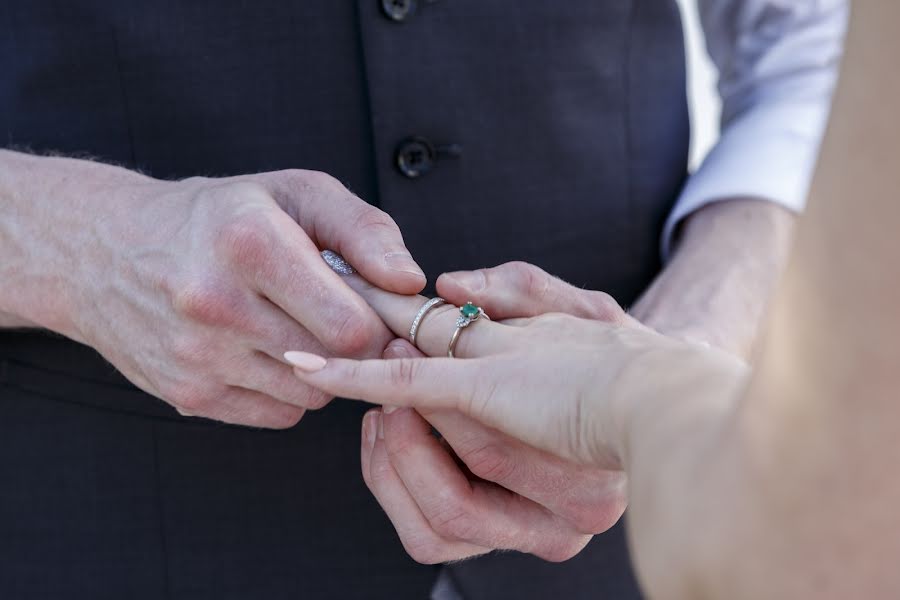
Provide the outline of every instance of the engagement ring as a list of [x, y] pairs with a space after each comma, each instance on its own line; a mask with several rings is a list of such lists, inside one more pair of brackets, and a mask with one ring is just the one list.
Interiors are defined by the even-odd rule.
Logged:
[[481, 307], [477, 306], [471, 302], [468, 302], [459, 309], [460, 315], [457, 319], [456, 326], [448, 347], [448, 357], [453, 358], [456, 346], [462, 330], [482, 317], [488, 320], [491, 320]]

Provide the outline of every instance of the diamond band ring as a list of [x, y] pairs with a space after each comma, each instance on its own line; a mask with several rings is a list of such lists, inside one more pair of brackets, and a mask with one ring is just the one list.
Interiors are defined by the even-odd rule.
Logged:
[[409, 332], [409, 340], [412, 345], [418, 348], [416, 341], [416, 336], [420, 325], [429, 311], [436, 307], [446, 303], [444, 299], [439, 297], [435, 297], [427, 301], [421, 308], [416, 315], [411, 325]]

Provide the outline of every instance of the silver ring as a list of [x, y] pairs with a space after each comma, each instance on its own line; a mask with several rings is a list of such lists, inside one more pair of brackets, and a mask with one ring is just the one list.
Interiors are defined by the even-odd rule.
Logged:
[[332, 270], [341, 275], [350, 275], [356, 273], [352, 267], [342, 256], [331, 250], [323, 250], [321, 255], [325, 262], [330, 266]]
[[447, 356], [450, 358], [455, 358], [455, 349], [461, 333], [464, 329], [482, 317], [487, 320], [491, 320], [482, 308], [469, 301], [463, 306], [459, 308], [460, 314], [455, 324], [455, 329], [452, 335], [448, 348]]
[[428, 300], [420, 309], [416, 315], [411, 325], [409, 332], [409, 340], [412, 345], [418, 348], [416, 344], [416, 337], [420, 325], [429, 311], [436, 307], [446, 303], [444, 299], [439, 297], [435, 297]]

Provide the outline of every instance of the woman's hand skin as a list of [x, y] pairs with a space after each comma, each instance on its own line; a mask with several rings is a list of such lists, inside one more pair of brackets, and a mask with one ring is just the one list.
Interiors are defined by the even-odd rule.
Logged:
[[[409, 553], [420, 562], [431, 563], [457, 560], [499, 548], [523, 550], [551, 560], [565, 560], [580, 551], [594, 533], [605, 531], [619, 519], [625, 506], [625, 480], [622, 472], [578, 465], [528, 445], [455, 410], [425, 410], [417, 411], [400, 410], [385, 415], [373, 409], [365, 419], [362, 449], [363, 478], [392, 521]], [[510, 263], [494, 269], [441, 276], [436, 287], [451, 302], [477, 301], [496, 319], [522, 324], [553, 306], [586, 317], [636, 325], [607, 294], [576, 289], [533, 266], [522, 263]], [[405, 336], [413, 316], [425, 298], [398, 297], [378, 290], [356, 277], [346, 278], [349, 284], [386, 316], [394, 331]], [[420, 331], [418, 345], [429, 352], [444, 353], [458, 311], [444, 306], [429, 314]], [[384, 352], [387, 359], [423, 356], [403, 339], [393, 341]], [[443, 446], [430, 434], [429, 424], [442, 434]], [[480, 284], [474, 290], [462, 280], [466, 275]], [[459, 348], [463, 356], [468, 351], [461, 337]], [[444, 327], [428, 324], [435, 317]]]
[[[667, 339], [637, 324], [619, 309], [612, 311], [609, 296], [572, 288], [535, 268], [514, 264], [486, 272], [494, 280], [476, 300], [501, 320], [515, 310], [516, 293], [527, 288], [530, 280], [559, 306], [592, 316], [603, 315], [614, 324], [555, 314], [499, 322], [482, 320], [468, 327], [461, 337], [457, 358], [398, 358], [380, 361], [327, 360], [307, 354], [290, 354], [301, 380], [337, 395], [368, 400], [389, 407], [370, 411], [365, 418], [361, 456], [365, 480], [391, 519], [410, 555], [423, 562], [443, 562], [502, 548], [526, 551], [555, 561], [571, 557], [586, 543], [585, 529], [563, 515], [579, 514], [583, 527], [593, 510], [597, 526], [610, 527], [621, 513], [625, 499], [621, 469], [626, 462], [652, 460], [642, 448], [631, 453], [627, 432], [636, 426], [643, 430], [664, 429], [655, 437], [668, 448], [664, 452], [685, 465], [665, 474], [669, 479], [686, 479], [685, 471], [700, 473], [692, 465], [707, 436], [681, 437], [692, 415], [718, 417], [731, 406], [731, 395], [723, 400], [723, 388], [738, 385], [747, 367], [731, 355]], [[350, 282], [399, 336], [404, 336], [423, 299], [385, 294], [352, 277]], [[417, 343], [428, 355], [444, 355], [458, 312], [451, 306], [431, 312], [421, 325]], [[490, 465], [472, 476], [454, 462], [453, 457], [432, 435], [422, 415], [435, 426], [465, 463]], [[438, 286], [443, 296], [460, 303], [468, 292], [454, 287], [453, 278], [442, 278]], [[388, 346], [387, 356], [416, 354], [407, 342], [399, 340]], [[523, 315], [541, 311], [541, 305], [522, 297]], [[683, 530], [663, 540], [683, 540]], [[671, 546], [654, 554], [671, 556]], [[577, 501], [566, 507], [566, 497]]]
[[342, 251], [374, 284], [402, 293], [416, 293], [426, 280], [404, 247], [401, 234], [389, 216], [361, 201], [334, 179], [322, 173], [292, 170], [223, 179], [195, 178], [174, 182], [157, 180], [116, 167], [83, 161], [0, 152], [0, 281], [0, 310], [11, 324], [34, 323], [92, 346], [135, 384], [186, 414], [253, 426], [284, 428], [296, 424], [307, 408], [322, 407], [331, 397], [310, 387], [298, 385], [283, 357], [283, 349], [293, 347], [326, 354], [378, 356], [393, 337], [366, 303], [324, 263], [318, 251], [326, 247]]
[[[578, 464], [621, 470], [621, 444], [625, 414], [614, 391], [619, 380], [640, 357], [687, 346], [647, 330], [625, 327], [553, 313], [529, 319], [514, 326], [483, 320], [469, 326], [460, 337], [456, 359], [442, 358], [458, 312], [452, 307], [438, 314], [430, 314], [420, 331], [419, 345], [433, 358], [375, 360], [327, 359], [301, 352], [288, 355], [300, 380], [333, 395], [390, 406], [416, 408], [420, 410], [455, 410], [532, 445]], [[403, 320], [410, 320], [415, 312], [410, 306]], [[393, 317], [381, 314], [390, 323]]]
[[[625, 508], [625, 478], [622, 472], [577, 465], [524, 443], [453, 410], [403, 410], [384, 415], [375, 410], [384, 433], [368, 454], [363, 450], [363, 473], [370, 488], [390, 515], [411, 555], [421, 562], [443, 562], [457, 560], [498, 548], [510, 548], [530, 552], [549, 560], [566, 560], [581, 550], [594, 534], [603, 532], [617, 522]], [[575, 288], [531, 265], [515, 262], [491, 269], [444, 275], [436, 282], [439, 293], [454, 305], [473, 300], [497, 320], [512, 323], [556, 309], [585, 318], [634, 324], [609, 295]], [[398, 338], [387, 347], [384, 358], [411, 358], [425, 356], [406, 341]], [[423, 419], [441, 433], [446, 447], [436, 448], [428, 427], [421, 427]], [[427, 507], [431, 518], [425, 518], [421, 510], [388, 510], [397, 503]], [[413, 483], [426, 477], [442, 485], [417, 486]], [[451, 450], [457, 461], [446, 461], [447, 449]], [[521, 509], [512, 519], [508, 505]], [[468, 544], [476, 534], [483, 546]], [[524, 510], [536, 503], [539, 511]], [[374, 473], [384, 475], [379, 480], [370, 476]], [[501, 486], [484, 486], [487, 481]], [[480, 495], [482, 488], [492, 492]]]
[[[549, 276], [536, 267], [527, 267], [529, 274], [512, 280], [548, 278], [541, 286], [564, 286], [564, 291], [546, 294], [556, 299], [571, 297], [570, 306], [583, 302], [583, 294], [593, 294], [603, 299], [607, 321], [580, 318], [556, 312], [523, 318], [480, 319], [461, 332], [454, 360], [445, 356], [459, 311], [450, 303], [431, 310], [420, 326], [416, 345], [429, 357], [360, 361], [336, 358], [328, 360], [305, 352], [290, 352], [286, 355], [301, 380], [328, 393], [388, 406], [413, 407], [421, 411], [452, 410], [573, 463], [617, 470], [622, 466], [617, 453], [605, 443], [620, 438], [621, 411], [610, 402], [617, 398], [605, 392], [639, 355], [676, 351], [703, 353], [707, 349], [667, 338], [644, 327], [620, 310], [608, 310], [612, 300], [605, 294], [580, 290]], [[383, 292], [355, 275], [345, 278], [399, 338], [408, 338], [408, 327], [425, 299], [420, 296], [404, 296]], [[511, 307], [512, 293], [494, 287], [498, 300], [485, 308]], [[498, 270], [524, 267], [514, 262]], [[725, 354], [727, 362], [739, 363], [738, 359]], [[525, 300], [524, 315], [533, 314]], [[455, 292], [441, 279], [445, 291]], [[593, 417], [601, 412], [603, 419]]]

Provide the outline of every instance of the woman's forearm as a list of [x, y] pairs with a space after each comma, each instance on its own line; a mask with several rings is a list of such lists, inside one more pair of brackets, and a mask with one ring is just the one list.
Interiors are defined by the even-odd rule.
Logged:
[[672, 342], [666, 339], [630, 356], [611, 359], [623, 365], [614, 385], [604, 392], [608, 401], [596, 404], [599, 410], [607, 411], [597, 422], [619, 421], [621, 436], [617, 445], [629, 480], [629, 534], [633, 556], [642, 583], [650, 598], [682, 598], [694, 600], [701, 597], [696, 578], [685, 574], [701, 572], [707, 568], [719, 542], [716, 531], [710, 528], [713, 516], [707, 503], [727, 502], [717, 487], [728, 478], [731, 460], [723, 434], [732, 424], [736, 407], [743, 393], [751, 371], [747, 365], [730, 354]]
[[900, 19], [900, 4], [862, 0], [854, 5], [843, 73], [810, 197], [810, 207], [799, 226], [795, 252], [774, 304], [766, 340], [754, 378], [725, 446], [740, 479], [740, 492], [727, 510], [736, 524], [719, 543], [721, 561], [703, 577], [708, 590], [732, 598], [886, 598], [900, 595], [896, 558], [900, 553], [900, 480], [895, 474], [900, 458], [900, 287], [897, 268], [900, 257], [900, 203], [896, 198], [900, 185], [900, 122], [895, 111], [900, 102], [900, 81], [894, 76], [900, 41], [895, 32]]

